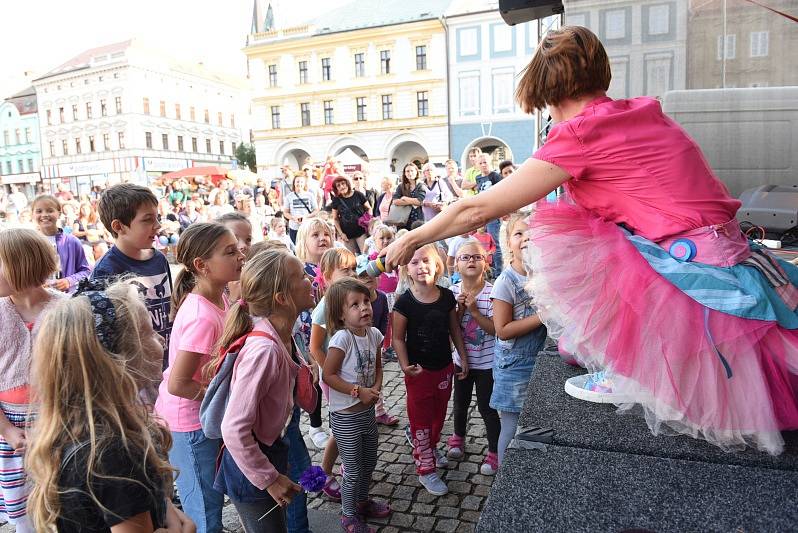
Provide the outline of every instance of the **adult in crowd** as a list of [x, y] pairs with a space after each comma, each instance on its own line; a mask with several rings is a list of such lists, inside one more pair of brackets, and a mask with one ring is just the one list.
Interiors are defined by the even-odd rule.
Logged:
[[464, 196], [474, 196], [477, 192], [476, 176], [480, 174], [480, 170], [478, 166], [477, 159], [482, 153], [481, 147], [472, 147], [468, 152], [468, 157], [470, 166], [465, 170], [461, 183], [461, 187], [464, 192]]
[[411, 206], [412, 208], [405, 224], [401, 225], [399, 229], [411, 229], [412, 224], [418, 220], [423, 221], [423, 213], [421, 208], [425, 197], [424, 186], [421, 180], [418, 180], [418, 167], [412, 163], [407, 163], [403, 168], [400, 185], [396, 189], [393, 196], [393, 204], [399, 206]]
[[81, 202], [79, 207], [78, 214], [72, 225], [72, 234], [84, 243], [88, 243], [87, 234], [88, 230], [95, 230], [98, 228], [99, 216], [92, 203], [87, 201], [88, 202]]
[[25, 194], [21, 192], [16, 184], [10, 184], [10, 193], [8, 196], [8, 206], [12, 208], [15, 213], [19, 213], [28, 206], [28, 199]]
[[54, 195], [62, 204], [66, 202], [73, 201], [74, 197], [67, 185], [63, 183], [59, 183], [56, 187], [57, 191], [55, 195]]
[[460, 181], [461, 181], [458, 170], [458, 165], [456, 161], [452, 159], [448, 159], [445, 163], [445, 175], [442, 180], [444, 187], [450, 191], [453, 201], [463, 197], [465, 192], [460, 186]]
[[357, 191], [363, 194], [371, 208], [373, 216], [377, 216], [376, 207], [376, 203], [378, 194], [375, 189], [368, 187], [367, 178], [364, 172], [357, 171], [352, 174], [352, 185], [355, 191]]
[[339, 235], [339, 239], [343, 241], [348, 249], [356, 255], [363, 253], [365, 241], [367, 236], [365, 230], [359, 223], [359, 219], [366, 213], [370, 213], [371, 207], [364, 194], [354, 189], [346, 177], [337, 177], [333, 183], [333, 195], [331, 203], [331, 217]]
[[387, 175], [382, 178], [381, 183], [381, 192], [377, 198], [375, 207], [376, 215], [383, 221], [387, 219], [392, 199], [393, 191], [396, 186], [396, 178], [392, 175]]
[[[607, 371], [586, 380], [584, 390], [572, 383], [569, 395], [625, 404], [623, 409], [640, 411], [653, 433], [681, 433], [705, 440], [725, 450], [752, 446], [776, 455], [784, 450], [782, 431], [798, 429], [798, 316], [796, 312], [798, 269], [748, 242], [734, 216], [741, 205], [713, 173], [699, 147], [677, 123], [662, 112], [660, 101], [648, 97], [614, 100], [606, 96], [611, 77], [610, 62], [601, 41], [589, 30], [576, 25], [547, 32], [519, 83], [516, 94], [525, 112], [547, 107], [555, 123], [544, 146], [507, 178], [479, 195], [454, 204], [435, 219], [402, 237], [383, 251], [389, 269], [408, 262], [421, 245], [461, 233], [538, 201], [562, 184], [570, 201], [540, 204], [530, 218], [529, 231], [517, 237], [528, 241], [527, 268], [539, 315], [551, 332], [565, 332], [564, 346], [586, 366]], [[693, 289], [713, 285], [712, 300]], [[741, 290], [750, 305], [741, 306]]]
[[[488, 156], [484, 153], [480, 153], [476, 158], [476, 162], [479, 173], [475, 178], [477, 186], [476, 188], [477, 194], [483, 193], [502, 180], [502, 176], [490, 168], [490, 164]], [[503, 268], [503, 263], [502, 252], [500, 244], [500, 235], [501, 221], [497, 218], [487, 222], [486, 227], [487, 231], [491, 236], [496, 246], [496, 251], [494, 255], [493, 268], [497, 277]]]
[[218, 189], [213, 189], [209, 197], [214, 197], [209, 208], [209, 216], [213, 219], [215, 219], [234, 210], [232, 206], [226, 201], [226, 194], [222, 191]]
[[283, 209], [284, 216], [289, 222], [289, 232], [292, 242], [296, 243], [296, 236], [303, 219], [313, 217], [318, 211], [318, 206], [314, 197], [307, 189], [306, 180], [305, 176], [301, 174], [297, 174], [293, 179], [293, 190], [284, 196]]
[[435, 216], [447, 205], [457, 198], [454, 187], [446, 182], [447, 178], [439, 179], [437, 175], [437, 170], [434, 164], [427, 163], [422, 166], [423, 181], [425, 196], [422, 207], [425, 221], [431, 220]]
[[308, 191], [315, 195], [317, 205], [322, 205], [324, 197], [322, 187], [315, 173], [314, 173], [312, 165], [308, 164], [304, 164], [301, 170], [305, 176], [308, 187]]

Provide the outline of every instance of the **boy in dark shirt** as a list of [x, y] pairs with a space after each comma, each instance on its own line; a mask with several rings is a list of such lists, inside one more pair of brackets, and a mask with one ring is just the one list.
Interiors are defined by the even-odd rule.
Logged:
[[92, 273], [92, 279], [110, 278], [133, 273], [132, 283], [144, 297], [154, 328], [165, 340], [164, 359], [164, 369], [168, 360], [168, 345], [172, 324], [170, 317], [170, 300], [172, 292], [172, 280], [168, 261], [162, 253], [153, 248], [153, 243], [161, 226], [157, 214], [158, 200], [147, 187], [126, 183], [110, 187], [100, 197], [98, 208], [102, 222], [115, 238], [115, 244], [96, 264]]
[[[485, 191], [502, 180], [502, 176], [498, 173], [491, 170], [487, 154], [479, 154], [476, 160], [476, 166], [479, 168], [480, 172], [475, 178], [477, 184], [476, 189], [478, 193]], [[493, 269], [494, 275], [498, 276], [501, 272], [503, 268], [503, 262], [499, 238], [501, 224], [501, 220], [495, 219], [487, 223], [486, 228], [496, 244], [496, 249], [493, 258]]]

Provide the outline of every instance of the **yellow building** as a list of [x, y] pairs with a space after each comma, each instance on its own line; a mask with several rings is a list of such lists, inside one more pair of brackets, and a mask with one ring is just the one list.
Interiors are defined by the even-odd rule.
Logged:
[[399, 172], [405, 163], [443, 162], [448, 156], [446, 67], [446, 36], [442, 16], [450, 0], [355, 0], [306, 25], [265, 31], [256, 6], [254, 24], [245, 49], [253, 88], [252, 112], [253, 134], [259, 169], [270, 171], [284, 165], [295, 167], [307, 162], [323, 162], [327, 156], [337, 156], [349, 149], [366, 161], [373, 173]]

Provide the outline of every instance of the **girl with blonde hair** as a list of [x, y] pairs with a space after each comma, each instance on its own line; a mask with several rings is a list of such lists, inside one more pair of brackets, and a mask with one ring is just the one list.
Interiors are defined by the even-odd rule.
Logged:
[[57, 261], [54, 249], [42, 235], [31, 229], [9, 229], [0, 232], [0, 317], [0, 396], [0, 470], [3, 474], [0, 480], [0, 499], [4, 504], [0, 509], [0, 519], [12, 523], [20, 533], [35, 531], [25, 511], [29, 486], [25, 483], [26, 470], [23, 466], [23, 459], [28, 438], [27, 431], [33, 418], [30, 385], [33, 340], [38, 336], [45, 311], [59, 299], [60, 293], [43, 287], [46, 281], [56, 270]]
[[123, 527], [149, 533], [165, 526], [193, 532], [190, 520], [170, 503], [172, 468], [163, 457], [171, 442], [169, 431], [152, 417], [148, 408], [138, 400], [139, 391], [147, 387], [160, 368], [162, 359], [162, 339], [153, 330], [149, 316], [134, 287], [123, 281], [104, 289], [99, 284], [86, 283], [71, 300], [58, 303], [45, 315], [34, 349], [33, 366], [39, 410], [26, 460], [34, 486], [29, 499], [30, 515], [37, 531], [56, 530], [60, 532], [98, 532]]

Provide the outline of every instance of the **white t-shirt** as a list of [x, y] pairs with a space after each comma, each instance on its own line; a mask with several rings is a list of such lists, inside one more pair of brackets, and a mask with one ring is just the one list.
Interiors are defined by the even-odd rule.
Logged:
[[[292, 192], [285, 196], [284, 207], [293, 217], [300, 216], [304, 218], [310, 213], [317, 209], [317, 204], [314, 195], [306, 191], [304, 192]], [[294, 230], [298, 230], [301, 225], [292, 218], [289, 222], [289, 229]]]
[[[489, 369], [493, 367], [495, 336], [484, 331], [470, 312], [466, 310], [460, 322], [462, 336], [468, 355], [469, 369]], [[493, 317], [493, 304], [491, 297], [493, 286], [490, 282], [485, 282], [482, 290], [476, 299], [477, 308], [482, 315], [489, 318]], [[462, 282], [449, 287], [455, 298], [462, 292]], [[452, 355], [456, 365], [461, 366], [461, 357], [455, 348]]]
[[[376, 327], [371, 327], [366, 330], [366, 335], [361, 337], [348, 330], [338, 330], [329, 341], [329, 348], [337, 348], [342, 350], [345, 355], [338, 375], [345, 381], [365, 387], [371, 387], [375, 384], [376, 376], [376, 358], [378, 347], [383, 343], [383, 336]], [[341, 393], [330, 387], [329, 398], [329, 411], [335, 412], [344, 410], [358, 404], [359, 400], [347, 394]]]

